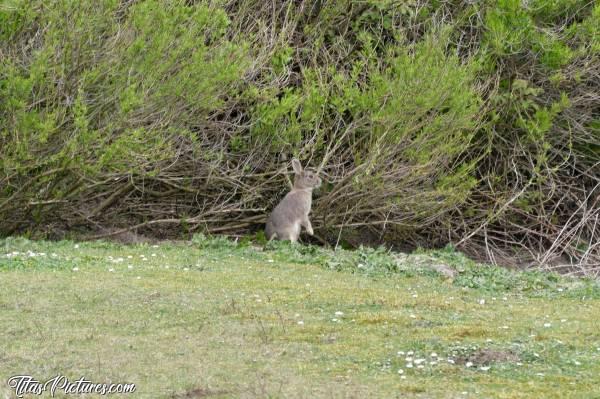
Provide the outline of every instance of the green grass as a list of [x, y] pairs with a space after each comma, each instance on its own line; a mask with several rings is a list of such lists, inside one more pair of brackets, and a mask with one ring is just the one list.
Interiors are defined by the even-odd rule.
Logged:
[[[82, 376], [94, 382], [134, 382], [138, 390], [127, 397], [156, 398], [249, 397], [516, 398], [600, 398], [600, 287], [596, 281], [567, 278], [538, 272], [517, 273], [490, 266], [477, 265], [451, 249], [397, 257], [383, 250], [364, 249], [334, 252], [316, 247], [273, 243], [263, 250], [249, 245], [198, 236], [192, 242], [128, 245], [100, 242], [43, 242], [11, 237], [0, 242], [0, 398], [12, 394], [5, 381], [14, 374], [29, 374], [42, 381], [59, 374], [74, 380]], [[443, 263], [459, 271], [451, 280], [425, 266]]]

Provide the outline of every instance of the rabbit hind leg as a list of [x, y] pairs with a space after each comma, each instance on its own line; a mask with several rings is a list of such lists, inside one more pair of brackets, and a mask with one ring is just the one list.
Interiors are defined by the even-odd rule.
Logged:
[[283, 230], [279, 232], [277, 232], [277, 235], [280, 240], [288, 240], [292, 242], [293, 243], [297, 242], [298, 238], [300, 234], [300, 230], [301, 228], [300, 223], [294, 223], [294, 224]]

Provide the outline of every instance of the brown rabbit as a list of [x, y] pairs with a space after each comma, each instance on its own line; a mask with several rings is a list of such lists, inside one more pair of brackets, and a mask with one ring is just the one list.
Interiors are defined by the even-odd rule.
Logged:
[[297, 241], [301, 231], [301, 225], [305, 228], [309, 235], [313, 235], [313, 230], [308, 216], [311, 209], [312, 199], [312, 189], [320, 187], [322, 180], [315, 171], [304, 170], [298, 159], [292, 159], [292, 166], [295, 173], [294, 184], [292, 189], [275, 208], [269, 217], [266, 224], [266, 238], [269, 240], [275, 239], [284, 240]]

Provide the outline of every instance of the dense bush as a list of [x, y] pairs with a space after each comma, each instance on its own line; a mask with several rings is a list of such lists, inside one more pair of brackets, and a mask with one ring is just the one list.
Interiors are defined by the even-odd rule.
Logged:
[[327, 181], [315, 200], [313, 222], [321, 239], [355, 244], [381, 241], [397, 245], [441, 246], [451, 241], [473, 255], [493, 261], [550, 263], [563, 254], [562, 263], [578, 262], [593, 272], [600, 262], [600, 173], [600, 4], [581, 0], [504, 0], [495, 2], [407, 1], [265, 2], [253, 0], [223, 1], [10, 1], [0, 5], [0, 232], [62, 235], [69, 231], [95, 236], [128, 229], [149, 235], [174, 236], [195, 232], [240, 234], [255, 231], [286, 189], [285, 166], [292, 155], [323, 172]]

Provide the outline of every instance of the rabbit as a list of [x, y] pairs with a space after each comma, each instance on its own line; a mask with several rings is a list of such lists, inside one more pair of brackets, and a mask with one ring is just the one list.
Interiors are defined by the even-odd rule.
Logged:
[[299, 160], [293, 158], [292, 165], [295, 175], [293, 187], [275, 208], [267, 220], [265, 233], [268, 240], [276, 239], [283, 240], [290, 240], [293, 244], [297, 241], [303, 225], [309, 235], [313, 235], [313, 229], [308, 216], [311, 209], [313, 189], [320, 187], [322, 180], [315, 171], [304, 170]]

